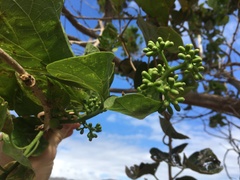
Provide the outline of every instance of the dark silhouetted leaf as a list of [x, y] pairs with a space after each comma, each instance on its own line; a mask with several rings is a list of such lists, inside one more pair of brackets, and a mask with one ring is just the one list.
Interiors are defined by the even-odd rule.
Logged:
[[147, 174], [155, 175], [155, 173], [159, 165], [159, 163], [154, 163], [150, 164], [146, 163], [141, 163], [138, 167], [138, 165], [131, 166], [130, 168], [126, 167], [125, 168], [125, 172], [128, 177], [132, 179], [135, 179]]
[[169, 27], [157, 27], [150, 24], [144, 21], [143, 18], [139, 17], [137, 21], [138, 25], [142, 32], [144, 36], [146, 44], [149, 40], [156, 41], [158, 37], [162, 37], [164, 41], [168, 41], [166, 40], [172, 41], [174, 42], [174, 46], [166, 49], [172, 53], [176, 53], [180, 50], [178, 50], [178, 46], [183, 45], [182, 39], [180, 35], [171, 28]]
[[[160, 105], [160, 102], [144, 96], [145, 95], [139, 94], [128, 94], [121, 97], [112, 96], [105, 101], [104, 106], [106, 109], [119, 112], [136, 118], [141, 119], [145, 118], [147, 116], [152, 113], [157, 111]], [[143, 105], [144, 103], [144, 107]]]
[[178, 153], [174, 153], [170, 154], [165, 152], [163, 152], [160, 150], [156, 148], [151, 148], [150, 151], [151, 157], [154, 161], [159, 162], [164, 161], [172, 166], [182, 166], [181, 159], [181, 158]]
[[181, 153], [185, 148], [188, 144], [189, 143], [184, 143], [180, 145], [175, 147], [176, 148], [173, 148], [171, 152], [172, 154], [177, 153]]
[[189, 137], [180, 133], [177, 132], [172, 125], [170, 121], [164, 118], [159, 117], [160, 119], [160, 121], [161, 127], [164, 133], [168, 136], [175, 139], [188, 139]]
[[134, 78], [134, 88], [137, 89], [137, 87], [141, 85], [142, 83], [142, 73], [141, 75], [142, 71], [147, 71], [148, 68], [147, 63], [143, 62], [137, 66], [136, 69], [135, 75]]
[[175, 179], [177, 180], [198, 180], [196, 178], [189, 176], [185, 176], [181, 177]]
[[[42, 124], [42, 123], [39, 119], [34, 117], [30, 117], [26, 118], [19, 117], [14, 119], [13, 118], [14, 128], [14, 129], [11, 135], [12, 143], [13, 143], [18, 147], [24, 147], [30, 144], [34, 138], [35, 138], [38, 133], [38, 131], [34, 130], [37, 128], [35, 127]], [[33, 156], [36, 156], [42, 153], [42, 152], [46, 147], [48, 144], [45, 138], [42, 137], [40, 140], [40, 144], [34, 153]]]
[[215, 115], [210, 117], [209, 126], [212, 128], [218, 127], [216, 126], [218, 125], [222, 126], [221, 127], [226, 125], [227, 124], [223, 121], [226, 120], [226, 116], [222, 116], [222, 114], [218, 113]]
[[169, 153], [163, 152], [157, 148], [151, 148], [150, 151], [151, 157], [154, 161], [158, 162], [165, 161], [169, 158]]
[[169, 14], [170, 10], [174, 4], [174, 0], [163, 1], [155, 0], [148, 1], [144, 0], [136, 0], [136, 2], [149, 16], [149, 18], [153, 18], [157, 20], [161, 25], [166, 26], [168, 26], [167, 25], [169, 18]]
[[204, 174], [215, 174], [221, 172], [223, 168], [224, 167], [220, 166], [221, 162], [218, 160], [217, 156], [213, 153], [211, 149], [207, 148], [200, 151], [193, 153], [188, 159], [184, 154], [184, 165], [188, 168], [189, 168], [197, 172]]

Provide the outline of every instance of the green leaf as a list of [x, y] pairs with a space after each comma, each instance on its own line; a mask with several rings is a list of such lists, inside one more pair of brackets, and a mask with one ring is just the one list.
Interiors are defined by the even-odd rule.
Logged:
[[180, 133], [177, 132], [172, 125], [170, 121], [171, 120], [169, 120], [165, 118], [161, 118], [160, 116], [160, 121], [161, 127], [164, 133], [168, 136], [175, 139], [188, 139], [189, 137]]
[[39, 67], [42, 67], [42, 63], [47, 64], [57, 60], [73, 56], [73, 54], [71, 50], [67, 39], [64, 33], [59, 19], [60, 17], [61, 11], [63, 4], [63, 0], [33, 0], [28, 2], [21, 0], [0, 0], [0, 47], [2, 48], [10, 55], [15, 59], [24, 67], [31, 68], [35, 68], [39, 70]]
[[143, 119], [144, 118], [152, 113], [157, 111], [160, 105], [160, 102], [144, 96], [145, 95], [139, 94], [128, 94], [121, 97], [119, 97], [113, 96], [107, 99], [104, 103], [104, 107], [109, 110], [115, 111], [134, 117], [139, 119]]
[[142, 17], [139, 16], [137, 22], [138, 25], [142, 32], [146, 43], [148, 43], [149, 40], [156, 41], [158, 37], [162, 37], [164, 41], [168, 40], [174, 42], [174, 46], [166, 49], [168, 50], [168, 51], [172, 53], [176, 53], [180, 50], [178, 50], [178, 46], [182, 46], [183, 44], [182, 40], [180, 35], [171, 28], [169, 27], [157, 27], [148, 23], [149, 22], [144, 21]]
[[2, 67], [4, 62], [3, 63], [0, 59], [0, 92], [0, 96], [6, 100], [9, 104], [9, 109], [13, 109], [14, 103], [14, 101], [16, 97], [16, 89], [18, 89], [19, 88], [17, 82], [15, 75], [15, 73], [11, 71], [7, 71], [6, 68]]
[[96, 52], [100, 52], [100, 50], [91, 43], [87, 43], [87, 44], [84, 51], [84, 55], [90, 54]]
[[0, 132], [5, 132], [3, 133], [9, 134], [11, 133], [13, 129], [12, 118], [10, 114], [9, 113], [8, 108], [8, 104], [4, 99], [0, 97]]
[[31, 165], [29, 159], [23, 155], [23, 150], [19, 149], [16, 149], [11, 143], [8, 135], [3, 133], [3, 141], [4, 141], [2, 149], [3, 153], [11, 157], [15, 160], [19, 162], [19, 163], [23, 165], [31, 168]]
[[108, 23], [104, 29], [104, 30], [101, 36], [98, 37], [100, 38], [98, 38], [100, 42], [99, 47], [105, 50], [110, 51], [111, 51], [115, 48], [119, 46], [120, 44], [118, 40], [118, 33], [116, 28], [110, 23]]
[[7, 106], [8, 108], [8, 104], [5, 100], [4, 102], [4, 99], [0, 97], [0, 130], [1, 132], [7, 118], [8, 111]]
[[107, 52], [98, 52], [82, 56], [65, 59], [52, 63], [47, 66], [47, 71], [53, 76], [59, 79], [67, 81], [73, 82], [84, 88], [92, 90], [96, 92], [100, 95], [105, 99], [109, 96], [109, 89], [114, 68], [112, 61], [114, 57], [114, 54]]
[[153, 164], [146, 163], [142, 163], [139, 165], [135, 165], [129, 168], [127, 167], [125, 167], [125, 172], [128, 177], [132, 179], [135, 179], [147, 174], [155, 175], [155, 173], [159, 165], [159, 163], [151, 163]]
[[207, 148], [200, 151], [193, 153], [188, 159], [184, 154], [184, 163], [186, 166], [186, 167], [191, 169], [194, 171], [204, 174], [215, 174], [221, 172], [223, 168], [224, 167], [220, 166], [221, 162], [218, 160], [217, 156], [213, 153], [211, 149]]
[[151, 17], [149, 18], [156, 18], [158, 22], [162, 25], [168, 26], [167, 25], [169, 18], [169, 13], [173, 6], [175, 1], [173, 0], [160, 0], [162, 1], [156, 0], [147, 1], [145, 0], [138, 0], [134, 1]]
[[[18, 117], [13, 120], [14, 125], [14, 129], [11, 135], [11, 139], [13, 144], [18, 147], [21, 148], [25, 147], [31, 143], [38, 133], [39, 132], [35, 130], [37, 126], [41, 125], [42, 123], [38, 118], [32, 117], [26, 118]], [[36, 150], [33, 155], [34, 156], [41, 154], [44, 149], [46, 148], [47, 144], [48, 144], [46, 140], [42, 137], [40, 140], [40, 144]]]

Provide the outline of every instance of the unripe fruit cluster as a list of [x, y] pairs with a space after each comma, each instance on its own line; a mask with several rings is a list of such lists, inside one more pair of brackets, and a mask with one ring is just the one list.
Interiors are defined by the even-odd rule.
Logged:
[[160, 109], [159, 107], [159, 112], [163, 112], [167, 109], [169, 113], [173, 114], [173, 111], [171, 105], [172, 104], [177, 111], [180, 111], [180, 107], [178, 103], [184, 101], [184, 98], [180, 96], [180, 93], [185, 90], [184, 89], [185, 84], [186, 83], [177, 81], [178, 79], [178, 75], [173, 75], [173, 74], [165, 79], [161, 79], [162, 76], [165, 72], [165, 68], [160, 64], [158, 64], [157, 68], [150, 68], [147, 73], [147, 71], [143, 71], [142, 74], [142, 85], [138, 87], [138, 90], [143, 94], [147, 96], [155, 94], [159, 95], [155, 97], [159, 97], [160, 94], [161, 95], [160, 99], [161, 103], [162, 103]]
[[154, 42], [150, 40], [148, 43], [148, 46], [147, 47], [143, 49], [143, 52], [147, 54], [145, 55], [149, 57], [153, 56], [153, 57], [158, 55], [160, 51], [161, 51], [165, 48], [171, 47], [175, 44], [174, 43], [170, 41], [165, 41], [167, 42], [163, 41], [164, 40], [160, 37], [159, 36], [157, 40], [155, 44]]
[[83, 110], [87, 113], [85, 114], [89, 114], [95, 111], [100, 108], [101, 104], [101, 101], [100, 101], [98, 96], [93, 96], [89, 97], [86, 101], [85, 99], [83, 106]]
[[183, 65], [185, 70], [183, 72], [186, 74], [191, 73], [193, 75], [194, 79], [199, 80], [203, 78], [202, 74], [200, 72], [204, 70], [204, 67], [202, 65], [202, 58], [196, 54], [200, 53], [199, 52], [199, 49], [193, 49], [193, 45], [191, 44], [189, 44], [184, 47], [183, 46], [179, 46], [178, 48], [180, 52], [178, 55], [179, 58], [184, 60], [184, 61]]
[[201, 57], [197, 55], [200, 51], [197, 49], [193, 50], [193, 45], [189, 44], [185, 46], [179, 46], [180, 53], [178, 55], [179, 58], [184, 60], [184, 62], [174, 67], [170, 67], [165, 56], [164, 57], [163, 50], [166, 48], [171, 47], [175, 44], [170, 41], [164, 41], [160, 36], [156, 42], [149, 41], [147, 47], [142, 50], [148, 57], [152, 57], [161, 56], [163, 59], [164, 65], [159, 64], [157, 67], [151, 68], [147, 71], [142, 71], [142, 84], [138, 88], [139, 91], [146, 96], [150, 97], [154, 99], [158, 99], [161, 101], [161, 105], [158, 111], [161, 113], [167, 109], [169, 113], [173, 113], [172, 105], [177, 111], [180, 111], [180, 107], [178, 103], [184, 101], [184, 96], [183, 98], [180, 93], [184, 91], [185, 82], [178, 81], [178, 76], [174, 72], [180, 68], [185, 74], [191, 73], [196, 81], [203, 78], [200, 72], [204, 70]]

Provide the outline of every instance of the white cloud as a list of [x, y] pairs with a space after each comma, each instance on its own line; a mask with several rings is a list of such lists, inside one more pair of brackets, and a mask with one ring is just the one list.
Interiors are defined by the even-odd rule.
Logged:
[[[91, 142], [88, 142], [86, 136], [81, 136], [76, 133], [74, 136], [63, 141], [60, 145], [52, 174], [53, 177], [65, 177], [76, 180], [97, 180], [110, 178], [120, 180], [128, 179], [124, 171], [125, 165], [130, 166], [144, 162], [149, 163], [153, 161], [150, 158], [149, 149], [153, 146], [160, 148], [162, 150], [166, 150], [166, 146], [163, 146], [161, 142], [163, 133], [161, 132], [158, 117], [156, 114], [147, 117], [145, 120], [138, 120], [121, 115], [108, 117], [116, 120], [117, 125], [116, 129], [122, 124], [118, 122], [122, 120], [125, 129], [126, 124], [129, 124], [128, 129], [132, 128], [135, 133], [129, 134], [124, 134], [120, 133], [116, 130], [116, 133], [112, 133], [104, 132], [99, 135], [99, 138], [95, 139]], [[189, 121], [184, 121], [173, 126], [177, 129], [175, 130], [187, 135], [192, 139], [181, 141], [183, 140], [174, 140], [173, 146], [176, 146], [186, 142], [189, 143], [184, 152], [188, 156], [195, 152], [208, 147], [212, 149], [214, 153], [218, 156], [220, 161], [222, 161], [226, 149], [230, 147], [227, 142], [206, 134], [203, 130], [201, 124], [195, 126]], [[224, 169], [220, 174], [214, 175], [202, 175], [189, 170], [185, 170], [180, 176], [187, 175], [193, 176], [199, 180], [227, 179]], [[239, 175], [237, 161], [237, 157], [236, 153], [229, 153], [228, 162], [230, 172], [237, 180]], [[165, 163], [161, 163], [156, 175], [161, 179], [167, 179], [167, 167]], [[148, 177], [148, 180], [155, 179], [151, 176], [143, 176], [140, 180]], [[174, 168], [173, 172], [177, 173], [179, 169]], [[135, 130], [139, 128], [139, 132]]]

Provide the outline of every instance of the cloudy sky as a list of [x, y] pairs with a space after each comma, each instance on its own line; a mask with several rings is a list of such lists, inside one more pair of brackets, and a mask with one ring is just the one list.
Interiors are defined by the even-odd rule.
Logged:
[[[152, 114], [143, 120], [139, 120], [113, 112], [106, 112], [90, 120], [91, 122], [96, 123], [100, 122], [104, 131], [100, 135], [90, 143], [85, 135], [81, 135], [76, 131], [72, 137], [66, 139], [60, 144], [52, 173], [52, 177], [63, 177], [76, 180], [102, 180], [106, 179], [125, 180], [130, 179], [124, 174], [125, 166], [131, 166], [135, 164], [139, 165], [142, 162], [149, 163], [153, 162], [150, 157], [149, 151], [152, 147], [156, 147], [163, 151], [167, 151], [167, 147], [162, 144], [162, 140], [163, 134], [160, 128], [158, 114]], [[225, 153], [230, 147], [227, 139], [221, 139], [207, 134], [204, 130], [203, 119], [197, 119], [187, 120], [174, 124], [175, 129], [191, 138], [188, 140], [173, 140], [174, 147], [183, 143], [189, 143], [183, 152], [188, 156], [197, 151], [210, 147], [222, 163]], [[225, 170], [218, 174], [214, 175], [204, 175], [188, 170], [184, 170], [180, 176], [189, 175], [201, 180], [223, 180], [228, 179]], [[236, 154], [230, 151], [227, 157], [228, 170], [232, 178], [238, 180], [240, 173]], [[83, 11], [81, 12], [83, 16], [95, 17], [99, 14], [93, 11], [97, 6], [93, 0], [89, 5], [88, 1], [84, 1], [81, 5]], [[160, 165], [156, 174], [157, 177], [162, 180], [168, 179], [166, 163], [162, 162]], [[62, 21], [67, 32], [71, 34], [77, 33], [81, 39], [86, 38], [71, 27], [66, 21]], [[125, 80], [120, 82], [121, 78], [117, 77], [118, 79], [112, 87], [129, 87]], [[139, 180], [154, 180], [153, 176], [142, 176]], [[206, 113], [206, 110], [198, 108], [192, 115], [200, 113]], [[233, 137], [238, 137], [239, 132], [232, 128]], [[214, 135], [223, 135], [219, 131], [211, 130]], [[173, 169], [173, 174], [179, 172], [179, 169]], [[81, 6], [79, 4], [72, 4], [76, 8]], [[174, 120], [177, 121], [179, 117], [177, 115]], [[76, 3], [81, 1], [70, 1]]]
[[[108, 112], [90, 120], [94, 123], [101, 122], [103, 128], [103, 132], [99, 134], [99, 137], [91, 142], [88, 141], [86, 135], [80, 135], [76, 131], [73, 136], [65, 140], [60, 144], [52, 173], [52, 177], [64, 177], [76, 180], [98, 180], [107, 179], [126, 180], [128, 179], [124, 172], [125, 166], [131, 166], [142, 162], [149, 163], [154, 162], [150, 159], [149, 148], [156, 147], [166, 152], [168, 148], [161, 143], [163, 135], [159, 125], [158, 114], [149, 115], [145, 120], [139, 120], [112, 112]], [[203, 130], [203, 126], [200, 120], [186, 120], [174, 125], [176, 130], [189, 136], [190, 140], [174, 140], [174, 145], [176, 146], [186, 142], [189, 143], [184, 152], [188, 156], [194, 152], [206, 148], [210, 147], [219, 158], [220, 162], [223, 160], [224, 154], [229, 147], [228, 142], [206, 134]], [[228, 179], [224, 170], [219, 174], [215, 175], [202, 175], [186, 169], [180, 176], [187, 175], [191, 175], [199, 180], [212, 179]], [[229, 171], [233, 178], [238, 179], [239, 177], [239, 170], [237, 164], [237, 155], [231, 152], [228, 156], [228, 163]], [[168, 179], [166, 163], [161, 163], [156, 174], [159, 179]], [[151, 176], [144, 176], [138, 179], [148, 178], [148, 180], [155, 179]], [[174, 169], [173, 173], [177, 173], [180, 169]]]

